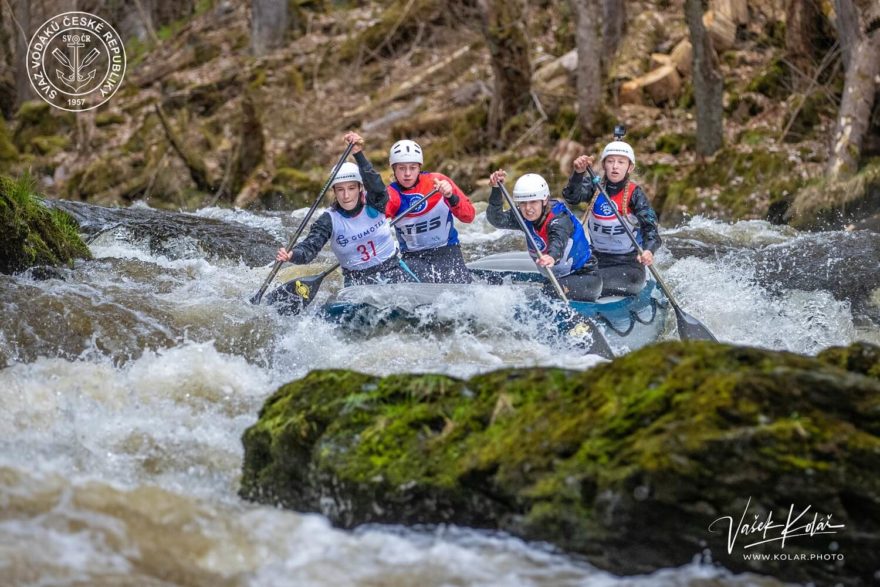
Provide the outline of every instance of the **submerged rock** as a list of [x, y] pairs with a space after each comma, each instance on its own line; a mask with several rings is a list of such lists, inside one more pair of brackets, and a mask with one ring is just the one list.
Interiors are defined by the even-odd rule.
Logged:
[[75, 258], [91, 258], [89, 250], [79, 236], [77, 223], [69, 214], [61, 210], [48, 208], [34, 195], [32, 182], [26, 177], [16, 181], [0, 176], [0, 272], [8, 274], [18, 272], [39, 265], [51, 265], [71, 264]]
[[[869, 585], [877, 569], [880, 549], [880, 383], [876, 376], [878, 349], [864, 344], [826, 351], [819, 358], [712, 343], [669, 342], [648, 347], [585, 372], [542, 368], [500, 370], [464, 381], [440, 375], [395, 375], [382, 378], [340, 370], [315, 371], [278, 389], [264, 404], [258, 422], [246, 431], [241, 495], [248, 499], [326, 515], [336, 524], [347, 528], [370, 522], [412, 524], [448, 523], [507, 531], [526, 539], [548, 541], [617, 574], [639, 573], [687, 563], [700, 555], [733, 570], [772, 574], [787, 580]], [[785, 543], [779, 539], [789, 517], [810, 509], [790, 525]], [[757, 527], [770, 516], [765, 538]], [[751, 560], [752, 553], [768, 554], [768, 560]], [[778, 540], [745, 548], [771, 537]]]

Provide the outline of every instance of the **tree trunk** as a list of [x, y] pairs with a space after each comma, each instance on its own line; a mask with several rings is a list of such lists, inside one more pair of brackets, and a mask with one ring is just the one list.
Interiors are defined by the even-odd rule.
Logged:
[[626, 5], [625, 0], [603, 0], [602, 41], [602, 63], [603, 71], [607, 71], [607, 65], [612, 62], [626, 27]]
[[520, 0], [480, 0], [483, 30], [490, 53], [494, 79], [494, 88], [490, 108], [488, 125], [489, 137], [496, 142], [500, 137], [502, 127], [512, 117], [526, 109], [531, 101], [531, 67], [528, 40], [523, 27], [525, 17], [524, 3]]
[[703, 25], [703, 6], [701, 0], [686, 0], [685, 8], [691, 43], [693, 47], [693, 72], [694, 96], [697, 112], [696, 149], [699, 156], [710, 156], [720, 149], [723, 143], [723, 122], [722, 118], [723, 108], [723, 80], [711, 39]]
[[13, 25], [15, 29], [15, 79], [17, 102], [19, 104], [32, 98], [33, 94], [29, 77], [27, 52], [30, 32], [30, 0], [16, 0]]
[[859, 28], [858, 13], [852, 0], [834, 0], [835, 13], [837, 17], [836, 27], [838, 32], [838, 38], [841, 46], [844, 64], [846, 68], [851, 60], [856, 39], [859, 35]]
[[[870, 123], [870, 118], [878, 88], [877, 78], [880, 74], [880, 28], [867, 25], [880, 17], [878, 14], [869, 14], [870, 9], [879, 12], [875, 7], [869, 6], [861, 10], [850, 0], [836, 0], [840, 17], [838, 23], [840, 38], [847, 38], [849, 47], [844, 86], [835, 134], [831, 149], [827, 174], [828, 178], [834, 180], [848, 177], [857, 171], [863, 142]], [[845, 17], [846, 14], [855, 15], [855, 20]], [[854, 29], [846, 28], [855, 24]]]
[[[816, 0], [786, 0], [786, 25], [785, 34], [786, 58], [805, 76], [811, 76], [816, 60], [816, 48], [820, 36], [821, 22], [823, 17]], [[796, 79], [804, 79], [803, 76], [796, 76]]]
[[598, 0], [571, 0], [571, 7], [576, 20], [576, 39], [578, 62], [576, 80], [579, 121], [581, 129], [581, 142], [589, 142], [600, 134], [597, 124], [602, 102], [602, 78], [600, 58], [600, 39], [599, 4]]
[[264, 55], [269, 51], [283, 44], [288, 23], [288, 9], [286, 0], [253, 0], [251, 4], [252, 10], [252, 30], [251, 45], [252, 53], [258, 57]]

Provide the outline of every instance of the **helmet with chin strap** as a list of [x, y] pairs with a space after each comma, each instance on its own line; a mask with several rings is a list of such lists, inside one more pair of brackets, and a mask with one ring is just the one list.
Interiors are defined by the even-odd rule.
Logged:
[[406, 139], [395, 142], [392, 146], [389, 155], [389, 161], [392, 166], [398, 163], [414, 163], [423, 164], [423, 156], [421, 147], [415, 142], [411, 140]]
[[340, 167], [336, 175], [333, 179], [330, 185], [331, 188], [339, 183], [352, 182], [363, 184], [363, 182], [358, 165], [351, 162], [344, 162]]
[[523, 202], [539, 200], [544, 200], [550, 196], [550, 190], [548, 184], [540, 174], [528, 173], [518, 179], [515, 184], [513, 190], [513, 198], [515, 202]]

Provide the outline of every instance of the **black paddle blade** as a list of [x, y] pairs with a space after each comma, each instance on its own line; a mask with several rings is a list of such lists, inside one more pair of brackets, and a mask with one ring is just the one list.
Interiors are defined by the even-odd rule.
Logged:
[[715, 336], [699, 321], [679, 308], [675, 307], [676, 318], [679, 336], [683, 340], [707, 340], [717, 342]]
[[297, 315], [313, 301], [326, 274], [310, 276], [290, 280], [270, 293], [266, 298], [268, 304], [274, 306], [279, 313], [285, 315]]
[[594, 354], [606, 359], [613, 360], [615, 356], [604, 334], [593, 319], [582, 316], [579, 316], [577, 320], [568, 322], [566, 329], [570, 325], [565, 334], [573, 339], [578, 347], [583, 349], [586, 354]]

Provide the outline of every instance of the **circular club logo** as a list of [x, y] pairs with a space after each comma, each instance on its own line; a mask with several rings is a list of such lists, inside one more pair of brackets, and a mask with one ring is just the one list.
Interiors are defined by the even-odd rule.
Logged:
[[121, 37], [104, 19], [86, 12], [66, 12], [49, 19], [38, 29], [30, 40], [27, 57], [30, 82], [37, 94], [50, 105], [69, 111], [82, 111], [94, 109], [106, 102], [116, 93], [122, 81], [126, 67], [126, 55]]

